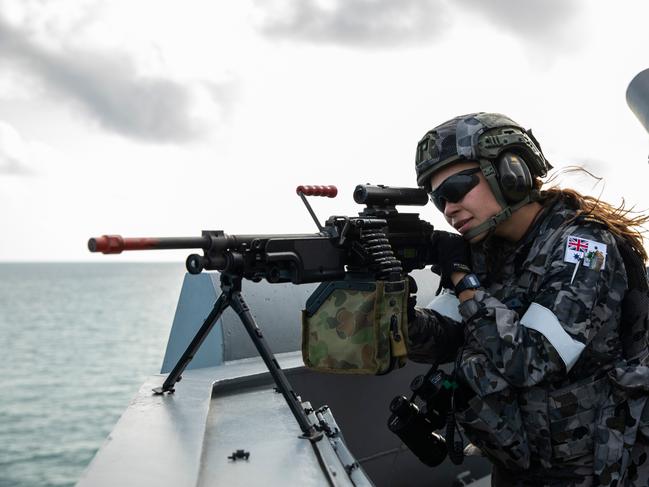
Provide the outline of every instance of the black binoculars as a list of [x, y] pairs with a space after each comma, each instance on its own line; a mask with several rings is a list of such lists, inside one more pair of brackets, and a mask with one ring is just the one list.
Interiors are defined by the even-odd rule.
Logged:
[[[388, 420], [388, 428], [399, 437], [408, 448], [425, 464], [431, 467], [441, 464], [447, 456], [447, 448], [445, 438], [434, 431], [443, 428], [446, 424], [455, 384], [451, 377], [442, 370], [434, 370], [425, 375], [420, 375], [414, 378], [410, 385], [413, 395], [411, 399], [401, 396], [395, 397], [390, 404], [391, 415]], [[425, 403], [421, 408], [414, 402], [417, 396]]]

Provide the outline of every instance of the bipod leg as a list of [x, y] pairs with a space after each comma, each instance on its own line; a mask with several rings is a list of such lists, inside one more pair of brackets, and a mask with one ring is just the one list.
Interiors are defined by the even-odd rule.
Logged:
[[201, 327], [188, 346], [183, 354], [167, 377], [162, 386], [153, 389], [153, 393], [160, 394], [167, 392], [173, 393], [175, 384], [181, 379], [181, 375], [200, 347], [223, 312], [229, 306], [229, 296], [223, 291], [214, 305], [212, 310], [204, 321]]
[[[228, 286], [232, 286], [229, 293], [230, 299], [230, 305], [238, 315], [247, 331], [276, 384], [278, 390], [284, 397], [291, 411], [298, 423], [305, 437], [313, 441], [319, 440], [322, 436], [309, 421], [299, 401], [297, 396], [264, 338], [261, 330], [257, 325], [248, 307], [241, 294], [241, 278], [231, 278]], [[224, 277], [222, 274], [222, 285], [224, 281]]]

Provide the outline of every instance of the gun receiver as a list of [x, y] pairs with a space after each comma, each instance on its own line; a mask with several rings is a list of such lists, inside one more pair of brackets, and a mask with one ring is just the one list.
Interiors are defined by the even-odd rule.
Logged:
[[[367, 206], [357, 217], [331, 216], [317, 234], [229, 235], [220, 230], [202, 232], [202, 237], [158, 238], [123, 238], [117, 235], [106, 235], [88, 240], [89, 251], [110, 254], [134, 250], [175, 249], [203, 249], [203, 255], [191, 254], [186, 261], [187, 272], [197, 274], [204, 270], [215, 270], [257, 282], [264, 278], [270, 283], [289, 282], [296, 284], [340, 280], [347, 274], [372, 274], [383, 279], [432, 264], [429, 247], [433, 226], [414, 213], [398, 213], [395, 205], [425, 205], [428, 199], [426, 192], [419, 188], [394, 188], [385, 186], [359, 185], [354, 192], [354, 201]], [[304, 194], [328, 196], [335, 195], [335, 187], [326, 187], [334, 188], [320, 194], [313, 191]]]

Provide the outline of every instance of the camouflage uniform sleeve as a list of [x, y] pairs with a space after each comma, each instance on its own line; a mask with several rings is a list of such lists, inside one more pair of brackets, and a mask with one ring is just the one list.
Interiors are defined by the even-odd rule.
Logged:
[[408, 323], [408, 358], [416, 362], [429, 363], [445, 363], [454, 360], [464, 339], [463, 324], [432, 309], [422, 308], [416, 308], [416, 318]]
[[[482, 311], [467, 321], [465, 359], [462, 368], [465, 376], [478, 394], [482, 396], [505, 389], [510, 385], [516, 387], [528, 387], [539, 383], [552, 374], [563, 375], [568, 372], [599, 331], [619, 321], [619, 309], [626, 287], [626, 277], [622, 259], [612, 235], [604, 228], [594, 223], [566, 228], [550, 252], [550, 257], [536, 295], [531, 297], [533, 302], [522, 317], [485, 291], [476, 291], [474, 299]], [[564, 260], [567, 239], [571, 236], [606, 244], [606, 256], [603, 266], [598, 270], [581, 264], [575, 273], [575, 264]], [[598, 347], [607, 347], [598, 343]]]

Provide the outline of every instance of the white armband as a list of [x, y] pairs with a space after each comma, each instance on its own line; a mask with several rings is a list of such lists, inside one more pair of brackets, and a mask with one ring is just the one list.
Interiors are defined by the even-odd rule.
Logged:
[[564, 363], [568, 372], [576, 362], [585, 347], [584, 344], [572, 338], [565, 330], [554, 313], [547, 308], [537, 303], [532, 303], [525, 314], [520, 318], [520, 323], [527, 328], [535, 330], [543, 335], [557, 351]]
[[446, 317], [458, 322], [462, 322], [462, 316], [460, 315], [458, 307], [460, 303], [458, 298], [452, 294], [448, 293], [442, 293], [434, 298], [425, 308], [431, 309]]

